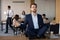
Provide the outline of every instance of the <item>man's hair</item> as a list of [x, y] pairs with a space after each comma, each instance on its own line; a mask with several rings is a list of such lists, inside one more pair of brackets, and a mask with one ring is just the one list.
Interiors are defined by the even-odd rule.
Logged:
[[11, 8], [11, 6], [8, 6], [8, 8]]
[[30, 6], [30, 9], [32, 5], [35, 5], [37, 9], [37, 4], [36, 3], [32, 3]]
[[46, 16], [46, 14], [43, 14], [43, 16]]
[[14, 18], [16, 20], [20, 19], [19, 18], [19, 15], [17, 13]]
[[48, 20], [48, 18], [45, 19]]

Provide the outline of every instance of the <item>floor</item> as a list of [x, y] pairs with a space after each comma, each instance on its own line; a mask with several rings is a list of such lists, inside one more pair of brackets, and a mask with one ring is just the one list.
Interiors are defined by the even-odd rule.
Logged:
[[0, 36], [14, 36], [13, 33], [13, 32], [9, 27], [9, 31], [8, 34], [3, 33], [5, 32], [5, 25], [3, 25], [3, 31], [1, 31], [1, 24], [0, 26]]
[[[9, 26], [9, 30], [8, 34], [3, 33], [5, 32], [5, 26], [4, 24], [3, 27], [4, 30], [2, 32], [1, 30], [1, 24], [0, 27], [0, 40], [30, 40], [23, 35], [19, 34], [17, 36], [13, 34], [13, 32], [10, 28]], [[57, 39], [60, 40], [59, 37], [60, 39], [60, 36], [56, 35], [50, 35], [50, 39], [33, 39], [36, 40], [57, 40]]]

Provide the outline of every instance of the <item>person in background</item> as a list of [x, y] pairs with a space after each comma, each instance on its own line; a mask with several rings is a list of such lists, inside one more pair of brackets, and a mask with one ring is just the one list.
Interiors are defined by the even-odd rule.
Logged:
[[49, 19], [47, 17], [46, 19], [46, 14], [43, 14], [42, 16], [44, 24], [48, 24], [49, 23]]
[[46, 14], [42, 14], [42, 17], [43, 19], [46, 18]]
[[18, 35], [17, 34], [18, 27], [20, 29], [21, 17], [20, 19], [19, 15], [16, 14], [13, 19], [13, 24], [12, 24], [15, 30], [14, 34]]
[[51, 31], [49, 30], [50, 26], [50, 22], [48, 18], [46, 18], [44, 22], [44, 25], [47, 26], [48, 30], [46, 31]]
[[46, 14], [42, 14], [43, 21], [45, 24], [46, 20]]
[[50, 25], [56, 25], [56, 23], [55, 16], [52, 21], [51, 20]]
[[56, 23], [56, 18], [54, 17], [52, 21], [50, 23], [50, 33], [55, 34], [59, 34], [59, 23]]
[[[22, 11], [21, 20], [21, 24], [23, 24], [25, 20], [25, 15], [26, 15], [24, 10]], [[24, 34], [24, 30], [26, 29], [21, 28], [21, 29], [22, 32], [20, 33]]]
[[43, 14], [42, 16], [44, 25], [47, 26], [48, 30], [45, 32], [51, 31], [49, 30], [50, 28], [50, 22], [48, 18], [46, 18], [46, 14]]
[[12, 24], [12, 18], [14, 15], [14, 13], [12, 9], [11, 11], [11, 6], [8, 6], [8, 9], [6, 13], [7, 15], [6, 26], [6, 32], [4, 33], [8, 33], [8, 24], [10, 28], [11, 27], [12, 30], [14, 31], [14, 30], [11, 24]]
[[25, 11], [23, 9], [21, 17], [22, 23], [24, 23], [25, 17]]
[[49, 19], [47, 17], [46, 20], [45, 24], [46, 22], [46, 24], [50, 23]]

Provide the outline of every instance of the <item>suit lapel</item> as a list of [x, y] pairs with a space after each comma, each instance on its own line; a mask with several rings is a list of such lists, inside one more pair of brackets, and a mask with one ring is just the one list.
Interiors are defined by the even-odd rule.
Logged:
[[39, 24], [39, 15], [37, 14], [38, 26]]
[[30, 19], [31, 23], [33, 26], [34, 27], [32, 16], [30, 13]]
[[[34, 27], [32, 16], [30, 13], [30, 21], [33, 27]], [[38, 25], [39, 27], [39, 15], [37, 13], [37, 17]]]

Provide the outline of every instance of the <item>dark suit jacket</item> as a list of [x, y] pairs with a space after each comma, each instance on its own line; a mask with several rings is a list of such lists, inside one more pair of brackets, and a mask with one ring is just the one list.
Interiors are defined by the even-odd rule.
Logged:
[[[33, 30], [34, 28], [33, 21], [32, 20], [32, 16], [33, 15], [30, 14], [26, 15], [25, 19], [24, 26], [21, 27], [26, 28], [28, 29], [26, 30]], [[39, 29], [43, 27], [43, 20], [41, 15], [37, 14], [38, 20]]]

